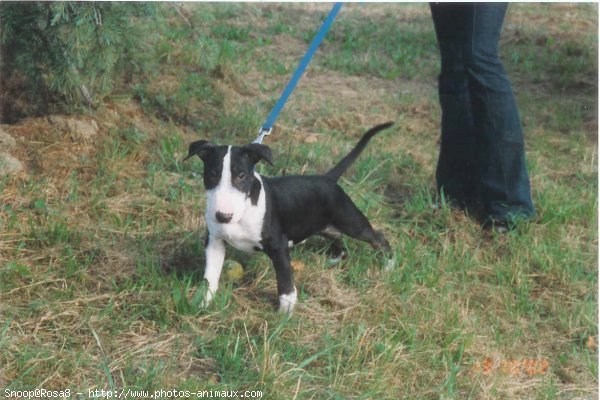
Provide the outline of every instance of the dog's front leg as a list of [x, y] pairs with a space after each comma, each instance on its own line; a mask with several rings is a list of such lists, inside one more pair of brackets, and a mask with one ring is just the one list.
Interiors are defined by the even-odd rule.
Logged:
[[225, 256], [225, 243], [223, 239], [213, 237], [209, 234], [207, 239], [207, 243], [205, 248], [206, 266], [204, 274], [204, 278], [208, 283], [208, 288], [206, 292], [203, 304], [205, 307], [209, 305], [217, 290]]
[[297, 301], [297, 293], [294, 282], [293, 272], [291, 266], [289, 248], [287, 239], [283, 237], [283, 239], [265, 247], [264, 251], [272, 261], [275, 269], [279, 299], [279, 312], [291, 313]]

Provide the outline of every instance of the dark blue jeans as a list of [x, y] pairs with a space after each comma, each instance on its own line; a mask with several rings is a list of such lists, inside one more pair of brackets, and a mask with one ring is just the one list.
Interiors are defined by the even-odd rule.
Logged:
[[441, 56], [441, 73], [439, 77], [439, 95], [442, 112], [442, 123], [441, 146], [436, 173], [437, 189], [451, 200], [467, 205], [478, 204], [482, 207], [487, 221], [509, 222], [515, 217], [531, 217], [535, 214], [526, 164], [522, 127], [510, 82], [498, 55], [498, 44], [500, 33], [508, 4], [481, 3], [441, 4], [430, 4]]

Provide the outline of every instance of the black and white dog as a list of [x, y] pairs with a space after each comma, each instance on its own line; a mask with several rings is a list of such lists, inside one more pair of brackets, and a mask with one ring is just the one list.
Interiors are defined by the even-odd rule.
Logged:
[[374, 230], [367, 219], [338, 184], [337, 180], [359, 155], [373, 136], [393, 124], [385, 123], [368, 130], [350, 153], [326, 174], [314, 176], [288, 176], [268, 178], [260, 175], [254, 171], [254, 165], [262, 159], [272, 165], [272, 151], [265, 145], [255, 143], [243, 146], [218, 146], [202, 140], [191, 143], [185, 160], [197, 154], [204, 163], [203, 179], [206, 190], [206, 209], [205, 216], [208, 229], [208, 237], [205, 250], [206, 266], [204, 278], [209, 282], [204, 304], [208, 305], [217, 289], [225, 255], [225, 242], [240, 250], [248, 252], [262, 251], [270, 257], [275, 268], [279, 298], [279, 312], [292, 312], [297, 299], [290, 259], [289, 244], [296, 244], [315, 234], [338, 235], [345, 234], [353, 238], [368, 242], [376, 249], [381, 249], [393, 260], [390, 245], [381, 232]]

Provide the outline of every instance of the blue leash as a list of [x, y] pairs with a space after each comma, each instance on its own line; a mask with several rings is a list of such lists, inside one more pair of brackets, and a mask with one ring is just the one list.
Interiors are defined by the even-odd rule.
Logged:
[[259, 130], [259, 134], [253, 143], [262, 143], [264, 137], [269, 135], [278, 116], [302, 75], [326, 34], [337, 15], [343, 4], [344, 3], [335, 3], [332, 9], [311, 43], [309, 48], [300, 62], [288, 84], [284, 90], [275, 106]]

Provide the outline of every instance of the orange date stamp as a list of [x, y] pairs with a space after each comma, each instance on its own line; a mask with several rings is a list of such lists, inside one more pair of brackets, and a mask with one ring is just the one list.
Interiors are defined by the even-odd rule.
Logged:
[[532, 359], [528, 358], [518, 359], [494, 359], [490, 357], [486, 357], [482, 362], [477, 362], [473, 364], [472, 369], [473, 373], [480, 373], [485, 376], [488, 376], [494, 374], [500, 374], [515, 377], [532, 377], [545, 375], [548, 371], [551, 363], [546, 358]]

